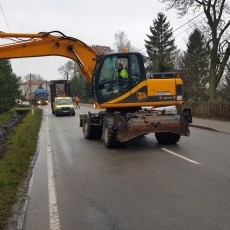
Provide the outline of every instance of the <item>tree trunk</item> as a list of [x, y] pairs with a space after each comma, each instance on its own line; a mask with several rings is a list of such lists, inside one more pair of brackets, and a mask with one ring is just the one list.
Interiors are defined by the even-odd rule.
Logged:
[[216, 78], [215, 74], [210, 72], [209, 88], [208, 93], [209, 97], [209, 101], [212, 102], [216, 100], [217, 99], [216, 86]]
[[217, 96], [216, 88], [218, 83], [216, 69], [217, 71], [218, 61], [219, 63], [218, 56], [218, 44], [217, 39], [213, 37], [213, 46], [211, 50], [210, 59], [210, 64], [209, 81], [209, 89], [208, 91], [209, 101], [212, 102], [216, 100]]

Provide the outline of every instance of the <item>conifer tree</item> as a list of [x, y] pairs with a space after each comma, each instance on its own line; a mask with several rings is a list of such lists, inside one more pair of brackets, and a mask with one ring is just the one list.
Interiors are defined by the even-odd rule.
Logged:
[[19, 91], [20, 85], [20, 78], [15, 75], [12, 71], [12, 69], [11, 64], [9, 60], [0, 60], [0, 114], [5, 112], [15, 105], [15, 101], [17, 97], [18, 99], [20, 95], [20, 89]]
[[207, 19], [203, 20], [207, 26], [207, 32], [206, 39], [209, 45], [210, 50], [209, 53], [210, 60], [209, 71], [209, 87], [208, 89], [209, 101], [215, 101], [217, 98], [217, 88], [221, 80], [230, 57], [230, 48], [229, 35], [230, 23], [229, 16], [230, 2], [225, 0], [217, 0], [213, 1], [201, 0], [188, 0], [190, 1], [182, 0], [159, 0], [160, 2], [167, 3], [167, 8], [170, 9], [175, 8], [180, 16], [184, 16], [192, 11], [194, 13], [202, 11]]
[[207, 94], [208, 72], [208, 54], [205, 48], [204, 36], [202, 34], [199, 29], [196, 28], [191, 34], [188, 39], [187, 48], [184, 54], [182, 61], [182, 75], [184, 83], [184, 100], [190, 100], [194, 101], [203, 100], [207, 99]]
[[224, 78], [220, 85], [219, 84], [218, 90], [218, 94], [222, 100], [223, 101], [225, 101], [230, 102], [230, 62], [227, 66], [224, 76]]
[[147, 34], [148, 40], [145, 40], [145, 45], [149, 59], [149, 66], [146, 68], [150, 71], [159, 72], [171, 71], [174, 70], [174, 63], [176, 48], [175, 43], [174, 45], [175, 40], [173, 36], [172, 28], [170, 28], [170, 24], [171, 23], [167, 22], [167, 17], [162, 13], [158, 13], [157, 18], [158, 19], [153, 20], [153, 24], [150, 28], [150, 35]]

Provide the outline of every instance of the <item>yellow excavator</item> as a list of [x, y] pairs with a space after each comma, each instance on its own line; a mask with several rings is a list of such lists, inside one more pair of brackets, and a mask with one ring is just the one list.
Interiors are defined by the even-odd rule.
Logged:
[[[186, 136], [190, 136], [189, 125], [192, 121], [191, 110], [188, 108], [183, 108], [182, 81], [180, 74], [172, 72], [151, 74], [151, 78], [147, 78], [144, 65], [143, 56], [139, 53], [135, 52], [113, 53], [99, 56], [92, 48], [83, 42], [73, 37], [69, 37], [58, 31], [53, 31], [49, 32], [41, 32], [36, 34], [16, 33], [8, 33], [0, 32], [0, 39], [10, 39], [12, 42], [0, 45], [0, 59], [5, 59], [46, 56], [61, 56], [69, 58], [75, 61], [80, 68], [83, 74], [92, 86], [95, 103], [95, 108], [104, 108], [104, 110], [97, 113], [80, 114], [80, 125], [83, 129], [83, 134], [86, 139], [98, 139], [102, 138], [106, 147], [111, 148], [122, 146], [125, 142], [142, 135], [149, 133], [154, 133], [159, 144], [173, 144], [178, 142], [181, 135]], [[173, 106], [173, 104], [177, 109], [177, 113], [166, 114], [164, 110], [146, 110], [142, 108], [152, 106], [157, 107]], [[118, 63], [121, 63], [128, 73], [126, 79], [120, 79], [118, 71], [116, 67]]]

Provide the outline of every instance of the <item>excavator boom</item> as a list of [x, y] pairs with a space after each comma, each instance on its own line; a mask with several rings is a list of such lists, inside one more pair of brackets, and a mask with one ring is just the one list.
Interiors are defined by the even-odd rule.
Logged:
[[12, 33], [8, 33], [0, 32], [0, 38], [7, 38], [11, 39], [14, 38], [13, 42], [1, 45], [0, 46], [0, 57], [4, 59], [31, 57], [52, 56], [60, 56], [69, 58], [77, 62], [82, 72], [85, 76], [89, 82], [92, 82], [92, 76], [94, 68], [96, 64], [96, 52], [83, 42], [75, 38], [65, 36], [62, 32], [54, 31], [52, 32], [43, 32], [36, 34]]

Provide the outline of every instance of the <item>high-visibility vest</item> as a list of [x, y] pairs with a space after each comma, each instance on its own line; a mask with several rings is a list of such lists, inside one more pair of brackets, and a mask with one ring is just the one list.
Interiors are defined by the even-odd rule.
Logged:
[[128, 78], [128, 74], [127, 70], [123, 68], [122, 70], [121, 70], [119, 75], [123, 78], [127, 79]]

